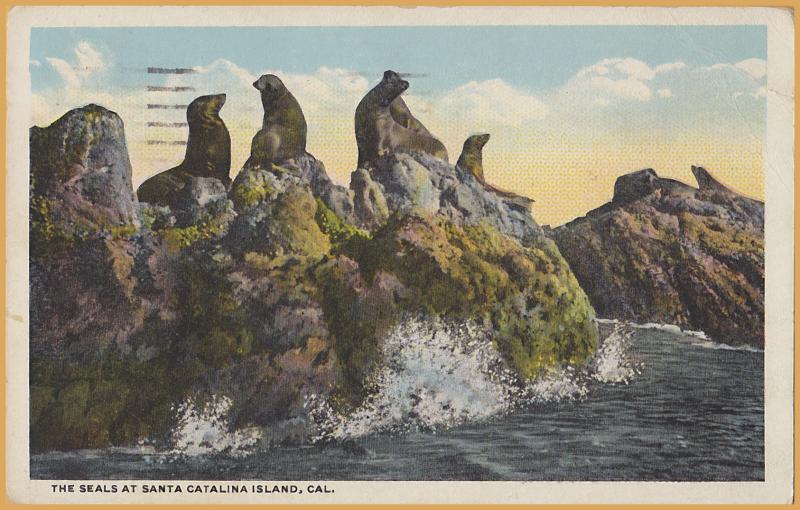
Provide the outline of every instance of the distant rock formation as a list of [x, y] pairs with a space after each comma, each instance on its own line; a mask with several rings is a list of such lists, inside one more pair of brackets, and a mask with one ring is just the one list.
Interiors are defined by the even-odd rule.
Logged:
[[691, 167], [700, 188], [695, 188], [671, 179], [660, 178], [651, 168], [618, 177], [612, 201], [553, 231], [552, 235], [590, 299], [599, 316], [645, 322], [668, 323], [706, 332], [718, 343], [764, 345], [764, 203], [734, 193], [715, 179], [703, 167]]

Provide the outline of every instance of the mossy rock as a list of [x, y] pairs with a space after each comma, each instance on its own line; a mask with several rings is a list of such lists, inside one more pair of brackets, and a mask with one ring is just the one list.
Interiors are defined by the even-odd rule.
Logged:
[[381, 339], [400, 318], [400, 310], [396, 305], [394, 298], [396, 286], [391, 282], [365, 281], [355, 261], [345, 257], [339, 257], [318, 266], [315, 273], [318, 291], [317, 299], [321, 303], [332, 338], [337, 361], [338, 394], [346, 404], [356, 404], [364, 398], [368, 390], [364, 384], [368, 376], [381, 361]]
[[469, 225], [461, 228], [440, 217], [411, 215], [393, 217], [386, 226], [377, 232], [366, 247], [354, 254], [368, 278], [381, 271], [395, 275], [410, 291], [402, 301], [401, 308], [406, 311], [459, 319], [470, 319], [490, 324], [496, 332], [495, 342], [510, 364], [524, 377], [533, 377], [556, 365], [583, 363], [596, 349], [598, 335], [592, 307], [553, 242], [544, 238], [537, 247], [525, 247], [486, 224]]

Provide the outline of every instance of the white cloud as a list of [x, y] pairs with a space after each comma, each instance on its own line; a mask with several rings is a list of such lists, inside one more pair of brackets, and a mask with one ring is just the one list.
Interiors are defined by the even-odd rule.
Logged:
[[629, 100], [645, 102], [651, 99], [653, 92], [650, 84], [661, 74], [670, 73], [683, 69], [687, 64], [680, 61], [661, 64], [653, 67], [643, 61], [632, 58], [612, 58], [602, 60], [577, 72], [574, 77], [569, 80], [562, 90], [563, 97], [574, 103], [589, 103], [602, 106], [609, 106], [616, 100]]
[[501, 79], [493, 79], [480, 82], [472, 81], [434, 98], [428, 107], [421, 110], [429, 110], [432, 116], [462, 121], [471, 125], [476, 129], [484, 129], [480, 126], [495, 126], [500, 125], [517, 126], [530, 122], [544, 119], [547, 114], [547, 107], [539, 98], [513, 86]]
[[672, 97], [673, 94], [670, 88], [664, 88], [662, 89], [658, 89], [657, 91], [657, 95], [661, 98], [668, 98]]
[[675, 62], [662, 64], [656, 66], [655, 69], [656, 74], [669, 72], [683, 69], [687, 66], [684, 62], [680, 61]]
[[79, 72], [89, 74], [98, 71], [105, 69], [105, 63], [102, 54], [93, 47], [87, 41], [80, 41], [74, 50], [77, 61], [77, 67]]
[[80, 41], [73, 50], [75, 60], [71, 62], [58, 58], [51, 57], [46, 59], [47, 61], [61, 78], [67, 88], [73, 89], [77, 89], [95, 73], [102, 71], [107, 67], [102, 54], [86, 41]]
[[61, 78], [67, 88], [80, 88], [81, 80], [78, 74], [71, 64], [62, 59], [54, 58], [46, 58], [47, 61]]
[[756, 79], [760, 79], [766, 76], [767, 69], [765, 60], [752, 58], [754, 59], [747, 59], [734, 64], [734, 67], [745, 72]]
[[615, 80], [604, 76], [593, 76], [588, 81], [589, 85], [600, 92], [604, 92], [614, 96], [642, 101], [647, 101], [651, 96], [651, 90], [643, 81], [633, 78], [627, 78]]
[[734, 93], [733, 96], [734, 98], [745, 97], [750, 97], [755, 99], [759, 99], [766, 98], [767, 94], [767, 87], [762, 86], [758, 88], [753, 92], [749, 92], [739, 91]]
[[766, 77], [767, 69], [767, 62], [762, 59], [752, 58], [733, 63], [718, 63], [711, 66], [707, 69], [718, 71], [728, 69], [738, 71], [746, 75], [755, 80], [760, 80]]
[[40, 61], [36, 59], [33, 59], [29, 61], [29, 65], [33, 67], [41, 67], [42, 65]]

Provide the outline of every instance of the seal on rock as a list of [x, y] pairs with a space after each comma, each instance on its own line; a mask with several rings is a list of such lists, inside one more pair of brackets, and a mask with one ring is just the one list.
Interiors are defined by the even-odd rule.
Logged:
[[[381, 156], [391, 152], [407, 152], [416, 151], [429, 154], [446, 162], [448, 157], [446, 148], [438, 139], [406, 127], [395, 120], [391, 112], [391, 104], [408, 88], [409, 83], [401, 78], [396, 72], [387, 69], [380, 83], [367, 93], [356, 108], [355, 117], [355, 131], [359, 154], [357, 166], [361, 167], [368, 162], [373, 162]], [[399, 104], [395, 109], [402, 114]]]
[[272, 162], [294, 158], [305, 153], [307, 134], [307, 123], [299, 103], [278, 77], [270, 73], [262, 76], [252, 84], [260, 92], [264, 113], [262, 129], [254, 136], [251, 146], [251, 154], [244, 166], [252, 166], [256, 165], [269, 166]]
[[418, 133], [428, 136], [433, 137], [429, 130], [414, 116], [401, 96], [398, 96], [390, 105], [390, 112], [393, 119], [399, 124]]
[[459, 167], [473, 175], [480, 183], [485, 184], [482, 162], [482, 150], [484, 146], [490, 138], [490, 134], [477, 134], [469, 137], [464, 141], [462, 152], [456, 164]]
[[183, 188], [188, 177], [211, 177], [219, 179], [227, 186], [230, 182], [231, 139], [226, 126], [218, 114], [226, 99], [226, 94], [215, 94], [198, 97], [190, 103], [187, 109], [187, 118], [189, 129], [189, 134], [184, 161], [178, 166], [153, 176], [140, 185], [137, 191], [139, 201], [153, 204], [170, 205], [170, 197], [172, 193]]
[[483, 148], [490, 138], [490, 134], [482, 134], [472, 135], [465, 140], [462, 152], [456, 164], [456, 166], [469, 173], [486, 189], [496, 194], [504, 199], [511, 204], [519, 208], [527, 210], [529, 209], [534, 200], [518, 194], [501, 189], [486, 182], [484, 175], [482, 163], [482, 152]]

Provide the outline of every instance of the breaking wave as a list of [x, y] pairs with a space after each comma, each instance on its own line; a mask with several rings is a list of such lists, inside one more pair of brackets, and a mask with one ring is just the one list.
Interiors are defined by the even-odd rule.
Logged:
[[594, 356], [582, 369], [570, 366], [556, 368], [532, 381], [522, 381], [505, 363], [493, 345], [490, 331], [471, 322], [459, 323], [415, 317], [403, 321], [385, 337], [383, 352], [384, 365], [369, 380], [370, 395], [360, 407], [350, 413], [339, 413], [323, 398], [313, 395], [306, 400], [306, 407], [319, 432], [313, 441], [344, 440], [376, 433], [401, 433], [418, 430], [434, 432], [438, 429], [487, 419], [526, 405], [585, 398], [592, 383], [628, 383], [641, 369], [627, 357], [632, 329], [628, 325], [616, 324], [612, 333], [605, 338]]
[[599, 323], [620, 325], [618, 324], [624, 324], [632, 328], [639, 329], [658, 330], [686, 336], [701, 340], [700, 342], [692, 342], [691, 345], [704, 348], [719, 350], [727, 350], [763, 353], [764, 349], [748, 345], [734, 345], [715, 342], [703, 331], [683, 329], [677, 325], [656, 323], [649, 323], [639, 324], [612, 319], [595, 319]]
[[227, 421], [227, 416], [232, 404], [231, 400], [224, 396], [215, 396], [209, 401], [200, 405], [190, 398], [184, 401], [175, 411], [179, 422], [172, 432], [172, 448], [167, 454], [172, 457], [205, 455], [214, 454], [225, 454], [234, 457], [242, 457], [248, 455], [261, 437], [260, 429], [254, 427], [235, 430], [231, 430]]
[[742, 351], [758, 353], [764, 353], [764, 350], [756, 347], [745, 345], [733, 345], [723, 344], [715, 342], [708, 340], [710, 341], [697, 342], [693, 342], [692, 345], [704, 348], [718, 350], [723, 350]]

